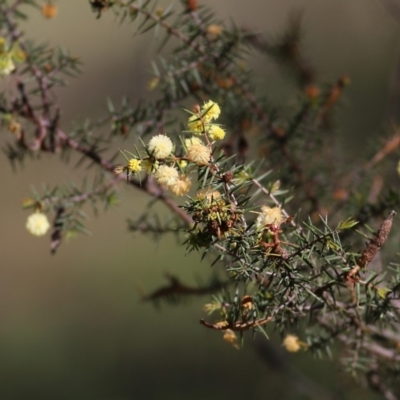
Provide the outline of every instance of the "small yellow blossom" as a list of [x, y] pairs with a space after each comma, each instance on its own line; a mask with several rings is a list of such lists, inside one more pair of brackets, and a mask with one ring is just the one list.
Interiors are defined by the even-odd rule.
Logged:
[[16, 137], [18, 141], [19, 139], [20, 141], [22, 132], [22, 127], [20, 123], [17, 121], [13, 119], [9, 122], [7, 129], [8, 127], [9, 132], [13, 133]]
[[185, 175], [180, 175], [173, 185], [169, 186], [170, 190], [176, 195], [178, 196], [182, 196], [187, 193], [190, 189], [191, 185], [191, 181], [189, 177]]
[[216, 125], [211, 125], [208, 130], [208, 135], [211, 141], [214, 141], [223, 140], [226, 134], [224, 130], [220, 126]]
[[228, 330], [225, 330], [223, 337], [224, 340], [231, 344], [234, 348], [239, 349], [239, 346], [237, 342], [237, 337], [235, 333], [235, 332], [230, 329], [226, 329]]
[[199, 138], [195, 136], [193, 136], [184, 140], [185, 147], [188, 148], [192, 145], [197, 144], [203, 144], [202, 140]]
[[211, 149], [208, 147], [202, 144], [194, 144], [187, 148], [187, 158], [192, 161], [196, 163], [198, 165], [206, 165], [209, 163], [211, 155]]
[[215, 40], [221, 34], [223, 30], [222, 26], [217, 24], [211, 24], [207, 26], [206, 30], [208, 35], [211, 40]]
[[283, 341], [283, 345], [286, 349], [287, 351], [291, 352], [295, 352], [299, 351], [302, 347], [305, 349], [309, 346], [305, 343], [300, 341], [298, 337], [294, 335], [288, 334]]
[[262, 229], [267, 225], [273, 225], [271, 224], [278, 226], [283, 222], [284, 218], [284, 216], [280, 207], [274, 207], [262, 206], [261, 208], [261, 212], [257, 218], [256, 222], [256, 226], [258, 229]]
[[15, 70], [15, 62], [19, 63], [23, 62], [26, 58], [25, 52], [21, 50], [18, 44], [14, 44], [10, 50], [9, 46], [5, 38], [0, 36], [0, 75], [8, 75]]
[[141, 171], [142, 167], [141, 166], [141, 160], [135, 159], [133, 158], [129, 160], [128, 165], [128, 170], [133, 173], [135, 173]]
[[186, 160], [182, 160], [178, 161], [178, 164], [181, 169], [184, 169], [187, 165], [188, 164]]
[[173, 144], [171, 140], [168, 136], [161, 134], [155, 136], [149, 141], [148, 148], [151, 153], [155, 158], [159, 159], [163, 159], [169, 156], [173, 150]]
[[35, 236], [44, 236], [50, 227], [50, 224], [45, 214], [39, 212], [35, 212], [35, 213], [30, 215], [27, 220], [26, 227], [26, 228], [29, 232], [30, 233]]
[[211, 100], [207, 101], [209, 102], [204, 103], [202, 110], [204, 120], [207, 122], [211, 121], [213, 119], [217, 119], [219, 116], [221, 112], [219, 105]]
[[189, 119], [188, 122], [188, 126], [189, 130], [195, 133], [200, 133], [204, 131], [204, 125], [200, 118], [196, 115], [192, 115]]
[[173, 186], [177, 181], [179, 176], [178, 170], [173, 167], [172, 167], [165, 165], [161, 165], [157, 170], [155, 173], [155, 177], [158, 183], [166, 186], [169, 187]]
[[0, 75], [9, 75], [15, 69], [15, 65], [12, 59], [12, 57], [11, 53], [3, 53], [1, 54], [0, 55]]

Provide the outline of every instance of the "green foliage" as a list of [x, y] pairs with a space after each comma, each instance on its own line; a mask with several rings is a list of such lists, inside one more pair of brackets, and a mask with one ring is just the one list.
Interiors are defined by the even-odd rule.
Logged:
[[[90, 185], [87, 179], [79, 189], [75, 184], [34, 191], [23, 206], [54, 216], [50, 250], [54, 253], [65, 237], [86, 232], [84, 208], [88, 202], [96, 211], [99, 205], [106, 208], [117, 204], [117, 187], [123, 183], [148, 194], [152, 200], [138, 218], [127, 223], [130, 231], [151, 235], [158, 240], [163, 234], [173, 233], [185, 250], [197, 252], [225, 277], [203, 286], [190, 287], [169, 275], [170, 284], [142, 298], [147, 301], [176, 303], [189, 296], [214, 294], [213, 301], [205, 307], [216, 318], [212, 322], [201, 320], [202, 324], [211, 329], [226, 331], [226, 340], [235, 342], [235, 334], [249, 330], [265, 334], [266, 327], [272, 327], [286, 337], [284, 344], [289, 351], [304, 349], [319, 355], [331, 354], [333, 345], [341, 346], [345, 368], [354, 375], [363, 375], [371, 387], [390, 399], [399, 376], [399, 309], [400, 265], [392, 261], [388, 269], [386, 260], [376, 267], [372, 267], [390, 233], [395, 212], [400, 203], [399, 192], [388, 187], [376, 192], [374, 179], [382, 174], [378, 168], [399, 145], [398, 135], [389, 138], [364, 165], [345, 166], [332, 162], [334, 136], [328, 134], [332, 112], [349, 82], [348, 76], [338, 77], [335, 82], [319, 84], [316, 80], [315, 68], [304, 59], [301, 49], [301, 14], [292, 15], [285, 33], [267, 40], [254, 33], [216, 20], [212, 11], [189, 0], [163, 10], [154, 1], [120, 0], [89, 0], [100, 24], [102, 13], [112, 10], [120, 23], [131, 24], [136, 34], [152, 31], [160, 38], [160, 57], [152, 63], [153, 76], [149, 87], [155, 91], [156, 100], [133, 103], [123, 96], [120, 107], [108, 100], [107, 113], [99, 122], [86, 121], [69, 132], [60, 128], [61, 108], [52, 92], [80, 73], [80, 60], [62, 48], [55, 49], [28, 40], [17, 24], [28, 15], [21, 11], [26, 5], [37, 6], [35, 1], [0, 2], [0, 27], [6, 44], [24, 53], [12, 72], [9, 64], [0, 65], [3, 75], [14, 74], [12, 91], [0, 94], [1, 125], [15, 136], [3, 149], [13, 165], [44, 153], [58, 154], [67, 162], [72, 154], [79, 154], [79, 167], [93, 167], [96, 177]], [[297, 98], [288, 100], [288, 106], [275, 106], [258, 91], [252, 72], [246, 65], [246, 59], [255, 53], [267, 54], [291, 74], [298, 89]], [[368, 224], [380, 226], [363, 245], [354, 228]], [[115, 143], [121, 137], [131, 139], [132, 147], [121, 155]], [[161, 201], [171, 214], [167, 219], [159, 217], [152, 207]], [[298, 329], [300, 338], [287, 334]], [[387, 259], [396, 257], [389, 247]], [[105, 150], [112, 150], [114, 157], [107, 157]], [[187, 195], [182, 202], [174, 195]]]

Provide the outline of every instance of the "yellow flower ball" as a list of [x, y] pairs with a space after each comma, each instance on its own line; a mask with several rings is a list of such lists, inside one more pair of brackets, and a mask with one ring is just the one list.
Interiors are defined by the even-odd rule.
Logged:
[[219, 105], [211, 100], [210, 100], [204, 104], [202, 108], [203, 117], [206, 122], [210, 122], [213, 118], [214, 120], [218, 118], [221, 112]]
[[189, 130], [193, 132], [198, 134], [204, 131], [204, 125], [200, 118], [198, 116], [194, 115], [193, 115], [189, 118], [188, 122], [188, 126]]
[[214, 141], [223, 140], [226, 134], [224, 130], [220, 126], [216, 125], [212, 125], [209, 127], [208, 134], [208, 135], [211, 141]]
[[133, 158], [129, 160], [128, 165], [128, 170], [133, 173], [135, 173], [141, 171], [142, 167], [141, 166], [141, 160], [135, 159]]

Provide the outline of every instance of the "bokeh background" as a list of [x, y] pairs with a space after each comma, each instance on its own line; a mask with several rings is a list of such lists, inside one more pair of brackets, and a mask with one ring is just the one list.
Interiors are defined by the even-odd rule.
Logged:
[[[284, 355], [302, 375], [287, 375], [279, 371], [279, 363], [267, 364], [248, 336], [245, 348], [238, 351], [222, 340], [222, 334], [202, 328], [197, 321], [205, 315], [201, 307], [207, 299], [195, 299], [181, 306], [156, 308], [140, 301], [139, 285], [150, 291], [165, 283], [164, 272], [177, 274], [190, 285], [207, 278], [212, 267], [195, 255], [187, 256], [172, 237], [157, 242], [127, 233], [126, 218], [140, 211], [149, 199], [127, 187], [122, 187], [120, 205], [95, 217], [89, 208], [87, 226], [93, 234], [63, 243], [55, 257], [49, 254], [49, 238], [35, 238], [24, 229], [28, 212], [21, 210], [22, 199], [29, 196], [30, 186], [40, 189], [43, 184], [81, 183], [86, 171], [52, 157], [42, 156], [40, 160], [32, 160], [14, 173], [4, 155], [0, 159], [0, 185], [1, 189], [0, 218], [2, 230], [0, 248], [0, 399], [102, 399], [106, 400], [151, 399], [306, 399], [310, 398], [371, 399], [380, 398], [360, 388], [343, 374], [339, 364], [325, 360], [315, 362], [310, 355]], [[217, 19], [234, 19], [238, 25], [269, 35], [282, 32], [291, 10], [304, 10], [304, 53], [320, 72], [320, 81], [333, 82], [344, 73], [350, 74], [352, 82], [336, 114], [338, 133], [349, 144], [347, 157], [358, 157], [367, 139], [382, 132], [389, 123], [387, 116], [390, 87], [398, 59], [400, 28], [395, 18], [378, 1], [372, 0], [205, 0], [201, 2], [214, 8]], [[54, 0], [59, 10], [56, 18], [46, 21], [38, 10], [27, 9], [30, 19], [21, 26], [30, 38], [66, 47], [82, 59], [84, 74], [57, 92], [63, 109], [62, 124], [67, 131], [76, 122], [101, 116], [104, 111], [107, 97], [117, 101], [127, 94], [134, 102], [149, 96], [146, 86], [157, 43], [151, 35], [134, 36], [129, 24], [120, 25], [110, 11], [97, 20], [85, 0]], [[276, 65], [266, 59], [252, 60], [257, 79], [273, 101], [286, 102], [293, 90]], [[1, 146], [13, 138], [4, 130], [1, 134]], [[314, 389], [309, 394], [298, 390], [298, 382]], [[281, 353], [281, 344], [273, 338], [272, 345]]]

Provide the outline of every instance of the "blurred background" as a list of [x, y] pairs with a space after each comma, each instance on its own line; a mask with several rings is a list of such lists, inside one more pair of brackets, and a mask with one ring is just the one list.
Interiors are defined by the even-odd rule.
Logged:
[[[184, 399], [306, 399], [310, 398], [371, 399], [380, 398], [360, 388], [342, 372], [339, 364], [327, 361], [314, 361], [310, 355], [299, 354], [278, 356], [282, 351], [281, 343], [273, 339], [270, 345], [279, 353], [272, 355], [273, 363], [265, 363], [267, 349], [252, 344], [250, 335], [243, 350], [237, 350], [222, 340], [222, 334], [200, 327], [198, 320], [205, 315], [201, 308], [208, 299], [195, 299], [181, 306], [156, 309], [150, 304], [141, 302], [138, 286], [149, 292], [166, 283], [163, 273], [168, 272], [177, 275], [189, 285], [208, 278], [211, 266], [194, 255], [187, 256], [173, 238], [165, 238], [160, 243], [127, 233], [126, 219], [139, 211], [149, 199], [127, 187], [122, 187], [120, 205], [96, 217], [88, 210], [87, 226], [93, 234], [63, 243], [55, 256], [50, 255], [48, 238], [34, 238], [24, 229], [28, 212], [22, 210], [22, 199], [28, 197], [31, 186], [40, 189], [43, 184], [81, 183], [86, 171], [61, 162], [58, 157], [42, 156], [40, 160], [32, 160], [14, 173], [4, 155], [0, 159], [1, 201], [0, 216], [3, 233], [0, 244], [1, 256], [0, 281], [0, 399], [7, 399]], [[263, 0], [205, 0], [198, 2], [211, 6], [220, 20], [234, 19], [238, 25], [269, 35], [280, 33], [285, 28], [290, 10], [303, 10], [304, 46], [305, 55], [320, 71], [320, 81], [333, 82], [344, 73], [349, 74], [352, 82], [336, 114], [336, 122], [343, 139], [351, 144], [348, 157], [358, 157], [360, 145], [374, 135], [378, 136], [388, 125], [388, 108], [391, 83], [397, 66], [400, 28], [392, 14], [376, 0]], [[21, 26], [29, 38], [67, 47], [83, 61], [84, 74], [58, 93], [63, 112], [61, 125], [67, 130], [76, 122], [104, 114], [107, 96], [116, 101], [127, 95], [135, 102], [149, 96], [146, 83], [150, 80], [151, 59], [157, 46], [152, 35], [134, 36], [129, 24], [120, 25], [111, 12], [105, 12], [98, 21], [86, 0], [58, 0], [53, 3], [59, 8], [57, 17], [50, 20], [43, 19], [39, 10], [27, 9], [30, 19]], [[264, 90], [273, 101], [285, 103], [292, 89], [275, 64], [259, 56], [252, 66]], [[290, 374], [282, 372], [282, 359], [298, 370]], [[1, 145], [12, 139], [7, 131], [1, 133]]]

